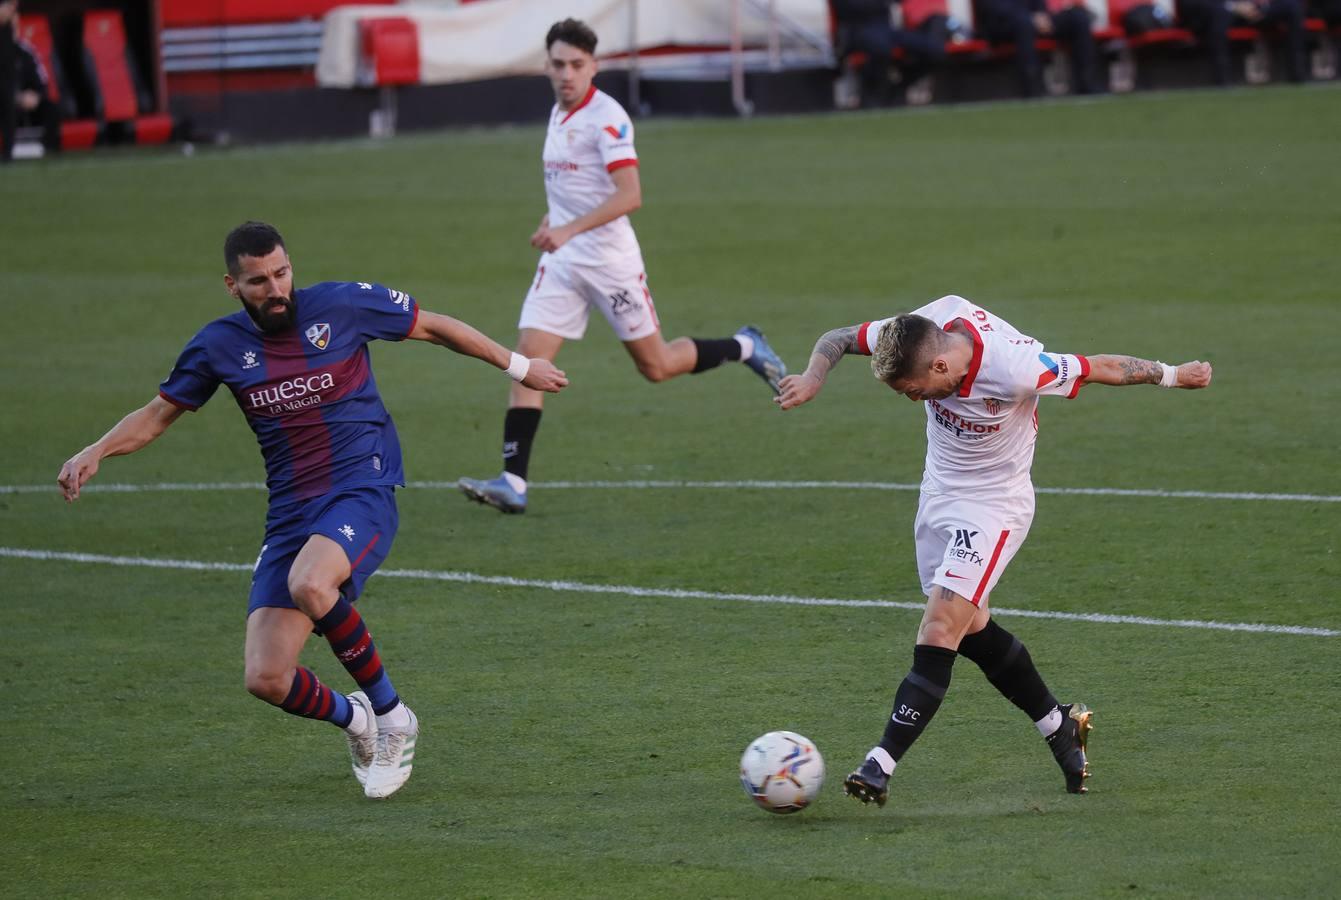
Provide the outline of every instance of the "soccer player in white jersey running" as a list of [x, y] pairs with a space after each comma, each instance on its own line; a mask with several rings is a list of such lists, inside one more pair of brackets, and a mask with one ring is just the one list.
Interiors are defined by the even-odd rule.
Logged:
[[[742, 361], [767, 382], [775, 393], [786, 369], [761, 332], [749, 325], [722, 339], [679, 338], [668, 343], [662, 337], [639, 245], [627, 215], [641, 206], [641, 190], [632, 123], [619, 103], [594, 87], [596, 35], [585, 23], [569, 18], [553, 25], [546, 36], [547, 70], [556, 98], [542, 155], [548, 210], [529, 242], [543, 254], [521, 310], [517, 352], [531, 358], [555, 359], [565, 339], [581, 339], [592, 307], [598, 308], [625, 346], [640, 373], [653, 383], [714, 368], [727, 361]], [[542, 413], [543, 394], [518, 385], [511, 390], [504, 422], [502, 475], [492, 480], [461, 478], [458, 486], [469, 497], [508, 513], [525, 512], [529, 458]]]
[[817, 341], [805, 372], [783, 378], [775, 401], [786, 411], [816, 397], [829, 371], [846, 354], [871, 355], [874, 376], [908, 399], [926, 404], [928, 448], [914, 529], [918, 570], [927, 605], [917, 635], [912, 668], [899, 687], [882, 738], [844, 783], [846, 792], [865, 803], [886, 804], [889, 778], [897, 763], [934, 716], [948, 688], [957, 654], [976, 662], [993, 686], [1034, 721], [1063, 771], [1068, 792], [1085, 794], [1089, 772], [1086, 747], [1092, 716], [1083, 704], [1059, 704], [1047, 687], [1023, 644], [989, 617], [990, 594], [1028, 533], [1035, 508], [1030, 474], [1037, 431], [1037, 398], [1046, 394], [1074, 398], [1084, 384], [1128, 385], [1145, 384], [1194, 389], [1210, 385], [1211, 364], [1195, 361], [1176, 366], [1118, 355], [1083, 356], [1050, 352], [1000, 318], [958, 296], [946, 296], [909, 314], [828, 331]]

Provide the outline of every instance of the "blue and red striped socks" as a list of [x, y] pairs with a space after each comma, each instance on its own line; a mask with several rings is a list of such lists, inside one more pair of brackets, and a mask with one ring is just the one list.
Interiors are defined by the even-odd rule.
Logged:
[[287, 696], [279, 705], [285, 711], [298, 716], [329, 721], [342, 728], [349, 726], [353, 713], [349, 698], [323, 685], [312, 671], [301, 666], [296, 668], [291, 688]]
[[360, 615], [342, 594], [328, 613], [316, 622], [338, 659], [368, 696], [377, 715], [383, 715], [396, 707], [401, 702], [383, 667], [371, 636]]

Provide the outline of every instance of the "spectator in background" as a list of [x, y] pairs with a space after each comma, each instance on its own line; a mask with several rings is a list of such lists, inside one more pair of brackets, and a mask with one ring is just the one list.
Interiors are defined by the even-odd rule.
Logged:
[[1303, 82], [1307, 76], [1303, 0], [1178, 0], [1179, 18], [1206, 43], [1210, 53], [1213, 80], [1219, 85], [1229, 85], [1231, 70], [1228, 30], [1234, 26], [1255, 26], [1279, 25], [1285, 29], [1287, 74], [1291, 82]]
[[60, 152], [60, 113], [58, 107], [48, 98], [49, 76], [35, 49], [18, 37], [18, 0], [0, 0], [0, 140], [3, 144], [0, 162], [9, 162], [13, 156], [17, 125], [22, 124], [41, 126], [43, 133], [43, 145], [48, 153]]
[[1101, 90], [1097, 75], [1097, 51], [1091, 28], [1093, 15], [1079, 0], [1052, 13], [1044, 0], [975, 0], [975, 11], [982, 35], [993, 43], [1013, 43], [1016, 49], [1016, 63], [1021, 93], [1025, 97], [1039, 96], [1043, 91], [1042, 70], [1035, 42], [1038, 37], [1054, 38], [1066, 45], [1070, 54], [1072, 67], [1072, 90], [1078, 94], [1092, 94]]
[[15, 30], [17, 9], [17, 0], [0, 0], [0, 163], [7, 163], [12, 159], [16, 122], [17, 50], [17, 38]]
[[1341, 26], [1341, 0], [1311, 0], [1311, 12], [1316, 16], [1324, 19], [1331, 28]]
[[899, 81], [907, 88], [929, 75], [946, 57], [945, 45], [950, 36], [950, 26], [946, 15], [931, 16], [915, 29], [896, 27], [901, 0], [830, 0], [836, 26], [836, 55], [841, 59], [850, 53], [861, 52], [866, 58], [861, 70], [861, 102], [863, 107], [887, 105], [890, 101], [892, 55], [897, 48], [902, 51], [898, 67]]

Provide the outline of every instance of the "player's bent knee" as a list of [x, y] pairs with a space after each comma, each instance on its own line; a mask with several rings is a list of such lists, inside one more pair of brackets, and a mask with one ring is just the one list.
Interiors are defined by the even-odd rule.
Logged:
[[323, 580], [312, 577], [299, 576], [289, 578], [288, 587], [290, 596], [299, 609], [313, 618], [318, 618], [328, 610], [338, 591]]
[[639, 372], [646, 380], [652, 383], [664, 382], [673, 376], [669, 368], [659, 361], [655, 362], [638, 362], [637, 367]]
[[256, 697], [274, 705], [280, 705], [286, 698], [292, 686], [293, 671], [256, 670], [248, 669], [245, 675], [245, 684], [247, 691]]

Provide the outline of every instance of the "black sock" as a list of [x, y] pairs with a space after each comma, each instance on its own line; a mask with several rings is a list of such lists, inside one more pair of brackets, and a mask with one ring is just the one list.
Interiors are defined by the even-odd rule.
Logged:
[[505, 416], [503, 442], [503, 451], [504, 471], [526, 480], [532, 446], [542, 413], [541, 409], [526, 407], [514, 407], [508, 409]]
[[914, 649], [914, 659], [912, 669], [897, 689], [892, 715], [879, 744], [897, 762], [922, 732], [938, 709], [951, 681], [952, 668], [956, 657], [956, 651], [930, 645], [917, 645]]
[[722, 339], [705, 339], [691, 338], [697, 351], [697, 358], [691, 373], [696, 374], [716, 367], [727, 361], [739, 361], [742, 352], [740, 343], [733, 337]]
[[1058, 704], [1038, 672], [1027, 649], [1014, 635], [1002, 628], [992, 619], [981, 631], [965, 636], [959, 647], [959, 653], [977, 664], [983, 671], [989, 681], [1004, 696], [1036, 722], [1044, 717]]

